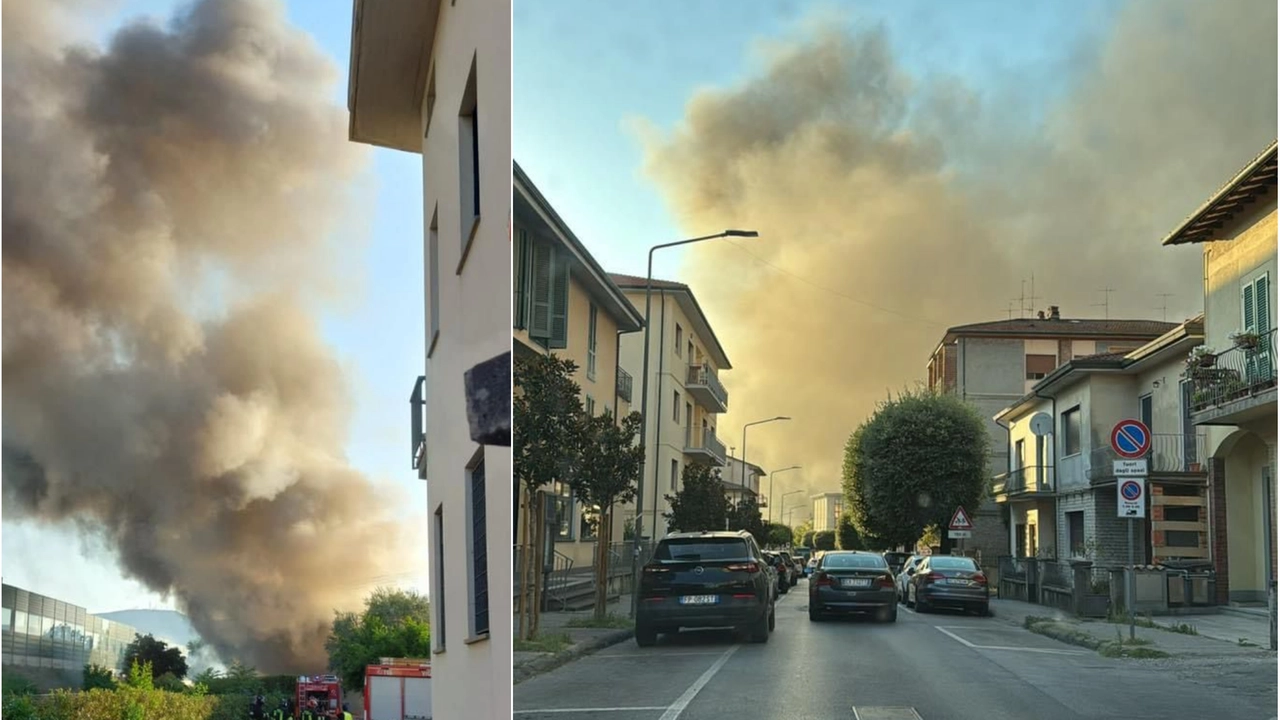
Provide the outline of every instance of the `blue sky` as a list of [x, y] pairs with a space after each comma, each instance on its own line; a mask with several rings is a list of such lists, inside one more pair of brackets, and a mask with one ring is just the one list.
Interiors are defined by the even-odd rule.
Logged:
[[[361, 294], [339, 314], [323, 317], [323, 332], [349, 371], [347, 376], [358, 404], [347, 451], [353, 465], [376, 480], [397, 484], [413, 501], [400, 509], [401, 516], [426, 522], [425, 486], [409, 467], [408, 399], [413, 380], [424, 365], [422, 267], [421, 165], [419, 156], [378, 149], [370, 154], [376, 192], [369, 238], [363, 257]], [[139, 607], [172, 607], [171, 603], [122, 578], [109, 555], [100, 548], [86, 552], [73, 532], [6, 524], [3, 529], [4, 581], [84, 606], [94, 612]], [[345, 108], [351, 15], [351, 0], [293, 0], [287, 4], [289, 19], [315, 39], [336, 66], [341, 80], [333, 88], [334, 103]], [[143, 15], [166, 20], [183, 3], [172, 0], [136, 0], [119, 4], [109, 21], [100, 25], [99, 37], [105, 38], [123, 22]], [[405, 567], [415, 576], [396, 579], [426, 592], [425, 552], [422, 559], [406, 558]]]

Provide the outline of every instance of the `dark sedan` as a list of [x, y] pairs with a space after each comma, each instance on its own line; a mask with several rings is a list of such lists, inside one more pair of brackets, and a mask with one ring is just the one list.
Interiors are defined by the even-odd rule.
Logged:
[[809, 595], [809, 616], [811, 621], [821, 621], [827, 614], [842, 613], [873, 613], [880, 622], [895, 622], [897, 615], [897, 594], [894, 578], [884, 558], [877, 553], [858, 551], [829, 551], [822, 555], [810, 580]]
[[987, 579], [974, 559], [961, 556], [928, 556], [921, 561], [908, 581], [906, 605], [922, 613], [928, 612], [932, 609], [946, 607], [973, 611], [983, 615], [989, 615], [989, 592]]

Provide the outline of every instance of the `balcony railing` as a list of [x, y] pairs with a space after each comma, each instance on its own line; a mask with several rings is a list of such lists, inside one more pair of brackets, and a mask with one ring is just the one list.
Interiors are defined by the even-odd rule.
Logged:
[[727, 412], [728, 397], [727, 392], [716, 375], [708, 364], [688, 366], [686, 387], [704, 407], [720, 412]]
[[412, 469], [418, 470], [425, 459], [425, 445], [424, 412], [425, 400], [424, 396], [425, 376], [419, 376], [416, 380], [410, 397], [411, 411], [411, 435]]
[[996, 495], [1012, 495], [1028, 493], [1051, 493], [1055, 491], [1054, 478], [1054, 468], [1050, 466], [1026, 466], [995, 476], [992, 483], [992, 493]]
[[1236, 346], [1217, 354], [1210, 365], [1191, 368], [1188, 373], [1192, 381], [1191, 410], [1197, 412], [1226, 405], [1276, 387], [1277, 378], [1275, 329], [1261, 335], [1254, 346]]
[[[1204, 434], [1188, 433], [1154, 433], [1151, 440], [1151, 449], [1146, 458], [1149, 473], [1189, 473], [1202, 472], [1206, 466], [1206, 440]], [[1086, 473], [1091, 481], [1109, 480], [1114, 478], [1114, 461], [1123, 459], [1115, 454], [1109, 445], [1090, 452], [1090, 466]]]
[[710, 432], [703, 432], [700, 437], [692, 433], [686, 434], [686, 442], [685, 453], [700, 456], [718, 466], [724, 466], [726, 462], [726, 447]]
[[633, 381], [631, 375], [620, 367], [618, 367], [616, 373], [616, 393], [617, 397], [628, 403], [632, 403], [632, 397]]

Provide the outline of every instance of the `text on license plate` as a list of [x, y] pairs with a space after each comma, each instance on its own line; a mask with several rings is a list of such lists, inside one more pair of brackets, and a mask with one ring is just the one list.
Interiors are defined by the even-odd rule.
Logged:
[[953, 578], [946, 581], [951, 585], [969, 585], [970, 581], [966, 579], [957, 579]]
[[680, 603], [686, 605], [701, 605], [714, 604], [718, 603], [718, 596], [714, 595], [690, 595], [688, 596], [681, 596]]
[[847, 587], [868, 587], [872, 584], [870, 579], [844, 579], [842, 582], [842, 586]]

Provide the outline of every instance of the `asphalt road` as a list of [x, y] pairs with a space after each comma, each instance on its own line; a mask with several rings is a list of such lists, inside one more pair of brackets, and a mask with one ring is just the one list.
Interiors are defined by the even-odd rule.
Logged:
[[521, 720], [717, 720], [728, 718], [747, 720], [1074, 720], [1088, 717], [1132, 720], [1271, 719], [1276, 717], [1276, 661], [1203, 661], [1111, 659], [1034, 634], [1001, 619], [951, 613], [920, 615], [902, 608], [894, 625], [856, 619], [811, 623], [807, 616], [807, 587], [804, 580], [777, 604], [777, 630], [766, 645], [736, 643], [726, 631], [697, 631], [662, 637], [657, 647], [642, 649], [627, 641], [514, 687], [515, 717]]

